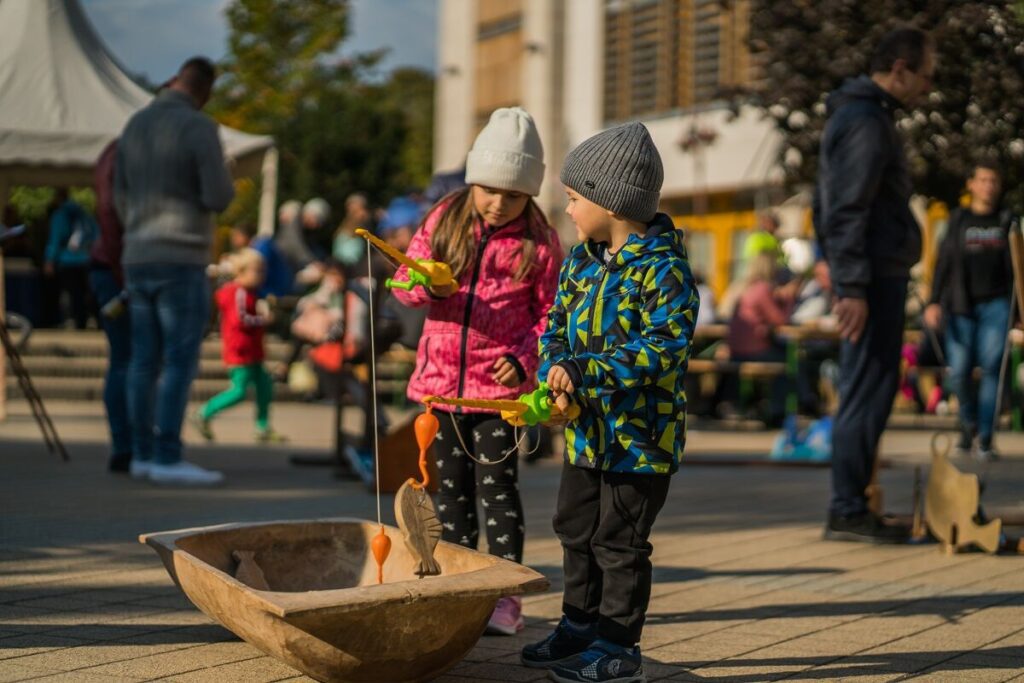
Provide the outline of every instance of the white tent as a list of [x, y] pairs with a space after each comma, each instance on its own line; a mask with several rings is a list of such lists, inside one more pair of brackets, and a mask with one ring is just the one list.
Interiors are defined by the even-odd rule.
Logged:
[[[119, 134], [130, 116], [150, 102], [153, 96], [131, 78], [103, 44], [77, 0], [0, 0], [0, 215], [6, 203], [11, 185], [91, 186], [94, 163], [105, 146]], [[259, 230], [263, 234], [273, 233], [276, 196], [277, 156], [272, 137], [252, 135], [221, 126], [222, 143], [236, 177], [263, 175]], [[4, 352], [0, 348], [0, 420], [5, 416]], [[0, 317], [3, 313], [3, 267], [0, 259]]]
[[[10, 185], [91, 185], [93, 164], [106, 144], [119, 134], [129, 117], [152, 100], [152, 95], [131, 78], [104, 45], [77, 0], [0, 0], [0, 208], [5, 203]], [[261, 199], [260, 232], [272, 231], [277, 157], [272, 137], [252, 135], [221, 126], [222, 143], [236, 176], [256, 176], [264, 172], [264, 195]]]

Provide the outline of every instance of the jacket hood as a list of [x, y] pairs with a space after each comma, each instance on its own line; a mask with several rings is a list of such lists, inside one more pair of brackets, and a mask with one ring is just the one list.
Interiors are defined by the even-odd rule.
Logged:
[[861, 75], [854, 78], [849, 78], [826, 98], [826, 116], [832, 116], [839, 107], [856, 100], [866, 100], [875, 102], [884, 109], [890, 113], [902, 105], [899, 101], [880, 87], [867, 75]]
[[[658, 213], [647, 225], [647, 232], [643, 235], [630, 235], [625, 244], [608, 265], [609, 269], [619, 269], [640, 258], [654, 253], [674, 251], [683, 258], [687, 257], [683, 231], [676, 229], [671, 218], [663, 213]], [[588, 240], [579, 252], [580, 256], [586, 255], [602, 263], [607, 244], [594, 242]]]

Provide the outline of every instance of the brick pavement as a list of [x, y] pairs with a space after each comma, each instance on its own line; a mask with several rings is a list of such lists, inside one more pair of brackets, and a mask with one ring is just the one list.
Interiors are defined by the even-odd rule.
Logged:
[[[885, 681], [919, 677], [923, 680], [1024, 681], [1024, 558], [967, 554], [947, 558], [934, 546], [866, 547], [821, 541], [819, 528], [827, 498], [828, 474], [823, 470], [693, 467], [680, 472], [654, 534], [656, 579], [649, 622], [642, 642], [650, 680], [751, 682], [771, 679]], [[0, 680], [131, 681], [161, 679], [180, 681], [247, 681], [308, 680], [223, 630], [192, 607], [175, 588], [154, 554], [133, 541], [139, 532], [231, 521], [345, 515], [371, 517], [375, 503], [359, 484], [333, 480], [326, 471], [289, 467], [286, 455], [297, 449], [326, 447], [330, 422], [326, 407], [282, 405], [276, 423], [294, 442], [284, 447], [256, 448], [251, 443], [246, 408], [218, 423], [219, 445], [192, 449], [196, 462], [225, 469], [230, 484], [219, 491], [162, 490], [103, 473], [102, 422], [96, 405], [54, 404], [58, 426], [70, 441], [73, 461], [63, 466], [44, 452], [22, 407], [13, 402], [13, 416], [0, 430]], [[543, 681], [543, 674], [517, 665], [518, 647], [547, 633], [560, 611], [560, 549], [549, 527], [559, 465], [550, 462], [521, 469], [527, 522], [526, 562], [552, 578], [552, 591], [526, 599], [527, 628], [518, 638], [487, 638], [441, 681]], [[891, 431], [882, 450], [898, 464], [882, 476], [890, 509], [908, 510], [913, 464], [927, 462], [927, 432]], [[1013, 436], [1000, 442], [1011, 458], [991, 467], [986, 504], [1024, 512], [1024, 438]], [[692, 432], [689, 450], [703, 454], [764, 452], [772, 439], [767, 433]]]

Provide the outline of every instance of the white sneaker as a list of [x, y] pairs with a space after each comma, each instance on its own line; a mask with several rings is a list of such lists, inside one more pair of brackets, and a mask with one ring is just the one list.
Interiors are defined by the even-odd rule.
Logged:
[[152, 461], [141, 461], [133, 458], [130, 463], [130, 477], [137, 480], [147, 479], [149, 475], [152, 464]]
[[224, 474], [218, 471], [207, 470], [186, 461], [180, 461], [171, 465], [164, 465], [153, 463], [149, 468], [149, 481], [156, 484], [191, 486], [215, 486], [224, 482]]

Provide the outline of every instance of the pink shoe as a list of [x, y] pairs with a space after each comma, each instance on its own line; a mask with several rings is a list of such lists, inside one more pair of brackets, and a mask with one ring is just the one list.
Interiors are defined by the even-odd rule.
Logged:
[[524, 628], [524, 620], [522, 614], [522, 603], [521, 598], [512, 596], [500, 598], [487, 625], [485, 633], [492, 635], [506, 635], [511, 636], [515, 635]]

